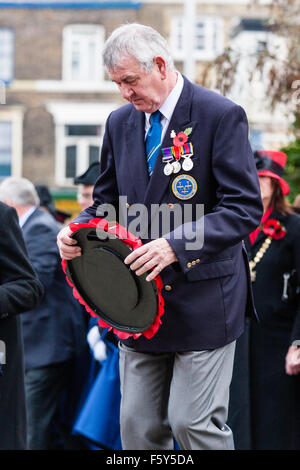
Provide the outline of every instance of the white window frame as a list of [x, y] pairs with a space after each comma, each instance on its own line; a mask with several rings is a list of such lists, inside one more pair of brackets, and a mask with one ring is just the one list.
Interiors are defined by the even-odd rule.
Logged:
[[[102, 57], [102, 53], [105, 36], [105, 31], [103, 26], [88, 24], [73, 24], [65, 27], [63, 31], [63, 51], [62, 74], [63, 81], [78, 82], [92, 82], [103, 81], [104, 77], [104, 70]], [[85, 48], [87, 40], [84, 36], [81, 37], [82, 32], [88, 35], [94, 35], [95, 45], [94, 55], [95, 65], [95, 77], [86, 76], [83, 74], [76, 80], [72, 75], [72, 44], [77, 35], [81, 50]], [[80, 54], [83, 59], [81, 67], [83, 69], [87, 69], [88, 54]]]
[[[11, 69], [8, 74], [7, 74], [3, 76], [1, 74], [1, 69], [0, 72], [0, 80], [5, 83], [10, 83], [14, 78], [14, 72], [15, 74], [14, 65], [14, 61], [15, 41], [14, 32], [12, 28], [0, 26], [0, 41], [1, 39], [1, 33], [5, 32], [10, 34], [11, 35], [10, 40], [11, 38], [11, 54], [10, 58], [11, 64]], [[1, 60], [0, 62], [0, 70], [1, 68]]]
[[11, 139], [11, 147], [12, 151], [11, 156], [11, 176], [18, 177], [22, 177], [22, 163], [23, 141], [23, 118], [25, 110], [24, 106], [0, 106], [0, 122], [7, 122], [11, 123], [12, 128]]
[[71, 136], [65, 135], [65, 126], [70, 125], [70, 123], [67, 123], [61, 127], [60, 132], [61, 137], [60, 139], [61, 145], [64, 149], [64, 155], [62, 155], [62, 161], [64, 161], [64, 168], [60, 169], [65, 171], [61, 175], [67, 184], [73, 183], [73, 178], [68, 178], [65, 176], [66, 172], [66, 151], [67, 147], [72, 146], [76, 146], [76, 175], [81, 174], [86, 171], [89, 165], [89, 146], [95, 146], [99, 147], [99, 153], [102, 145], [104, 129], [102, 125], [101, 136]]
[[[70, 145], [77, 145], [77, 168], [76, 170], [77, 176], [87, 170], [88, 166], [88, 145], [99, 145], [101, 153], [102, 142], [105, 129], [105, 123], [110, 113], [118, 107], [118, 103], [97, 103], [93, 102], [89, 103], [62, 101], [58, 102], [50, 102], [46, 104], [46, 108], [53, 116], [55, 124], [55, 137], [56, 141], [55, 146], [55, 183], [59, 186], [71, 187], [75, 184], [73, 178], [66, 178], [65, 172], [66, 168], [66, 147]], [[101, 125], [101, 136], [65, 136], [65, 125]]]
[[[206, 60], [213, 60], [224, 51], [224, 18], [217, 16], [197, 16], [195, 20], [195, 36], [197, 32], [197, 24], [202, 23], [204, 26], [204, 49], [202, 50], [194, 48], [191, 50], [192, 46], [188, 46], [185, 41], [185, 35], [182, 36], [182, 47], [178, 48], [178, 31], [184, 30], [184, 23], [185, 21], [183, 16], [176, 16], [171, 19], [170, 40], [170, 45], [174, 59], [180, 61], [184, 61], [187, 52], [192, 53], [195, 60], [203, 61]], [[214, 40], [214, 35], [216, 36]]]

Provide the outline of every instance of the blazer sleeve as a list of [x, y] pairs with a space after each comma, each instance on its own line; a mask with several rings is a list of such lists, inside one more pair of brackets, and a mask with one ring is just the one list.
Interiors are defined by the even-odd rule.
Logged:
[[[216, 185], [216, 203], [211, 212], [193, 222], [189, 222], [179, 227], [169, 234], [167, 239], [175, 251], [181, 267], [184, 272], [189, 272], [187, 264], [196, 258], [200, 258], [200, 263], [195, 266], [195, 270], [199, 269], [202, 263], [209, 262], [228, 248], [242, 241], [259, 225], [263, 211], [256, 167], [248, 139], [248, 122], [244, 111], [240, 106], [234, 105], [221, 116], [217, 124], [214, 136], [211, 160], [213, 178], [211, 184]], [[194, 248], [186, 249], [186, 244], [195, 241], [195, 234], [198, 234], [199, 239]]]
[[[293, 252], [293, 258], [295, 263], [295, 267], [297, 274], [298, 284], [300, 287], [300, 216], [299, 218], [298, 223], [294, 225], [293, 230], [293, 242], [292, 246]], [[291, 345], [295, 340], [299, 341], [299, 347], [300, 345], [300, 293], [297, 299], [296, 313], [291, 336]]]
[[0, 219], [1, 223], [0, 230], [0, 257], [1, 261], [0, 276], [0, 318], [5, 318], [10, 315], [17, 314], [34, 308], [42, 298], [43, 292], [43, 288], [36, 277], [28, 259], [22, 232], [19, 226], [17, 215], [14, 209], [0, 205]]

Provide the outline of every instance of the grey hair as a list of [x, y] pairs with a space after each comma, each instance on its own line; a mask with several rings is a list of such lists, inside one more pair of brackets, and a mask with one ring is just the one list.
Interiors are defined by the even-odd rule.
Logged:
[[147, 73], [150, 73], [153, 67], [153, 61], [154, 57], [159, 56], [163, 57], [169, 70], [175, 70], [173, 59], [170, 53], [168, 45], [165, 39], [155, 30], [151, 27], [135, 23], [123, 25], [114, 30], [105, 43], [104, 47], [103, 56], [104, 64], [108, 70], [114, 70], [118, 63], [120, 57], [125, 55], [135, 57], [141, 66], [145, 69]]
[[3, 201], [7, 200], [18, 206], [27, 206], [31, 205], [40, 206], [40, 200], [36, 190], [34, 186], [28, 179], [15, 177], [8, 177], [3, 180], [0, 184], [0, 200]]

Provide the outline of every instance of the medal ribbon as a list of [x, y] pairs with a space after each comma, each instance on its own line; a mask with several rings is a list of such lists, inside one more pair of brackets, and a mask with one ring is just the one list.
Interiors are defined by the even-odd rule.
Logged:
[[166, 147], [168, 148], [163, 148], [162, 150], [162, 155], [163, 153], [162, 161], [165, 162], [163, 163], [168, 162], [173, 160], [173, 157], [171, 147]]

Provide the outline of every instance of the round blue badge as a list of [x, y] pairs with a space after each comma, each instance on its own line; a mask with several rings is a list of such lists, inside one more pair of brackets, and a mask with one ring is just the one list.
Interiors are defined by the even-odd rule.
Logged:
[[186, 174], [181, 174], [174, 179], [172, 185], [172, 190], [174, 195], [178, 198], [182, 200], [187, 200], [191, 198], [196, 194], [197, 190], [197, 183], [195, 179], [191, 176]]

